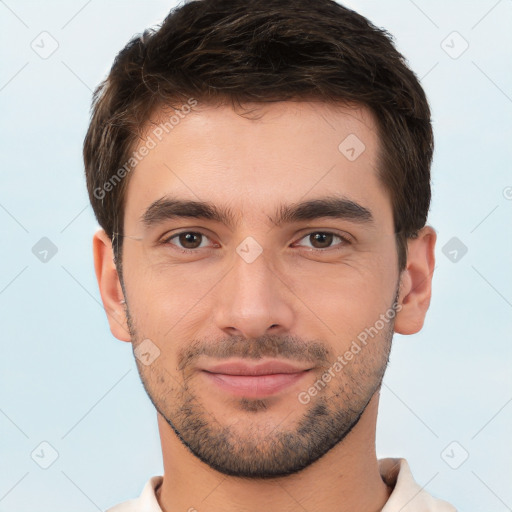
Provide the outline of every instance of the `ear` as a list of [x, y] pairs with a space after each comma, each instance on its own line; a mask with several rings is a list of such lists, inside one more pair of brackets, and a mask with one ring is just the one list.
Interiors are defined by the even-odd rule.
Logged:
[[400, 281], [399, 302], [401, 306], [395, 321], [395, 332], [406, 335], [416, 333], [422, 328], [426, 314], [430, 304], [433, 272], [435, 265], [435, 246], [437, 235], [434, 229], [430, 226], [426, 226], [419, 231], [417, 238], [408, 240], [408, 252], [406, 269], [402, 273]]
[[93, 235], [93, 250], [95, 271], [103, 304], [109, 323], [112, 334], [118, 339], [122, 341], [131, 341], [127, 321], [124, 304], [124, 296], [118, 274], [114, 262], [114, 258], [111, 241], [104, 230], [100, 229]]

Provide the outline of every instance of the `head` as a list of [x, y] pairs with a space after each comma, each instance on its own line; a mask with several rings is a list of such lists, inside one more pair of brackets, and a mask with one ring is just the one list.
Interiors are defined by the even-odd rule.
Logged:
[[[159, 29], [134, 38], [118, 55], [107, 78], [95, 91], [91, 123], [83, 146], [89, 196], [101, 229], [94, 241], [96, 270], [103, 300], [114, 336], [132, 343], [143, 384], [160, 415], [197, 457], [225, 474], [265, 478], [293, 473], [305, 468], [346, 438], [379, 390], [389, 355], [393, 332], [412, 334], [420, 329], [429, 304], [435, 232], [425, 225], [430, 202], [430, 170], [433, 142], [428, 103], [418, 80], [394, 47], [389, 35], [356, 13], [332, 1], [282, 0], [206, 0], [191, 2], [171, 12]], [[297, 379], [266, 391], [234, 387], [215, 371], [219, 363], [291, 363]]]

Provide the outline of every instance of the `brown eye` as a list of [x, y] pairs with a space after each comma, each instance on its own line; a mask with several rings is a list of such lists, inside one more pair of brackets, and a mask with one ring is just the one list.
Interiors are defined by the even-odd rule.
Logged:
[[334, 238], [334, 235], [331, 233], [316, 233], [309, 235], [310, 239], [314, 248], [318, 248], [320, 249], [328, 247], [331, 245]]
[[183, 251], [194, 251], [198, 249], [204, 248], [208, 246], [208, 242], [209, 240], [207, 236], [199, 232], [193, 232], [186, 231], [179, 233], [175, 234], [165, 239], [163, 243], [172, 245], [179, 249]]
[[320, 250], [340, 247], [350, 244], [350, 241], [346, 238], [342, 236], [335, 233], [329, 232], [319, 231], [310, 233], [300, 240], [307, 240], [310, 245], [301, 245], [304, 247], [308, 247], [314, 250]]
[[178, 241], [182, 244], [183, 248], [190, 249], [195, 249], [201, 246], [202, 235], [199, 233], [195, 233], [189, 232], [191, 233], [183, 233], [178, 236]]

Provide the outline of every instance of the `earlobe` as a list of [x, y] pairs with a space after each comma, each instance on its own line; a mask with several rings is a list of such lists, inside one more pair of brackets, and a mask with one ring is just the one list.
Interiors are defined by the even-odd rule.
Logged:
[[103, 229], [99, 229], [93, 236], [93, 250], [95, 271], [103, 304], [108, 320], [112, 334], [118, 339], [122, 341], [131, 341], [126, 318], [124, 300], [125, 300], [118, 274], [114, 261], [111, 241]]
[[406, 269], [402, 273], [400, 282], [399, 301], [401, 308], [395, 319], [395, 332], [402, 334], [413, 334], [421, 330], [430, 303], [432, 287], [432, 280], [435, 263], [435, 244], [437, 236], [435, 231], [431, 226], [426, 226], [419, 231], [417, 238], [408, 240], [408, 253]]

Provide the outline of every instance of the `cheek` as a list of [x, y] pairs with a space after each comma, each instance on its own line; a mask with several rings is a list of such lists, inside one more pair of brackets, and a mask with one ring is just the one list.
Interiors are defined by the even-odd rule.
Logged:
[[[389, 243], [348, 255], [336, 262], [326, 263], [300, 257], [280, 260], [272, 269], [279, 275], [282, 285], [277, 282], [271, 286], [284, 286], [282, 297], [295, 312], [299, 320], [297, 324], [323, 333], [326, 337], [335, 336], [345, 339], [374, 324], [381, 314], [385, 313], [392, 303], [397, 280], [396, 251], [393, 239]], [[171, 263], [163, 258], [150, 258], [141, 243], [126, 251], [124, 256], [125, 284], [133, 322], [138, 334], [163, 340], [171, 339], [175, 336], [189, 336], [204, 329], [212, 313], [218, 305], [215, 299], [220, 290], [224, 293], [229, 293], [229, 288], [226, 284], [231, 278], [228, 274], [234, 261], [214, 257], [186, 263]]]
[[347, 340], [351, 337], [355, 337], [366, 328], [374, 325], [381, 315], [388, 311], [394, 300], [398, 276], [393, 253], [378, 251], [348, 258], [342, 263], [324, 265], [303, 262], [295, 272], [289, 274], [287, 278], [295, 295], [301, 299], [297, 304], [304, 312], [308, 324], [312, 325], [316, 322], [322, 331], [327, 328], [325, 336]]
[[202, 320], [204, 322], [205, 309], [209, 305], [208, 297], [226, 271], [221, 263], [212, 263], [196, 262], [185, 264], [171, 264], [162, 259], [148, 258], [143, 247], [137, 247], [126, 253], [123, 260], [125, 286], [132, 320], [138, 335], [164, 341], [172, 338], [185, 329], [189, 331]]

